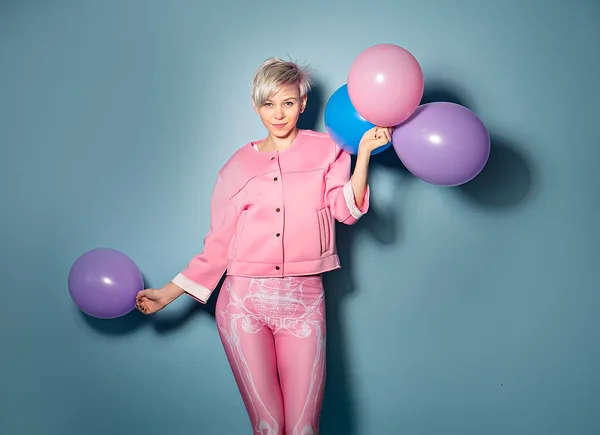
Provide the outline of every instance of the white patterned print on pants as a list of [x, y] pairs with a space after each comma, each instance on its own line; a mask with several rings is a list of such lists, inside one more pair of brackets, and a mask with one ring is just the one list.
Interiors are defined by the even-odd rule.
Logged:
[[254, 278], [227, 276], [216, 305], [216, 318], [219, 334], [250, 419], [254, 434], [265, 435], [318, 435], [325, 377], [325, 301], [321, 276], [274, 278]]

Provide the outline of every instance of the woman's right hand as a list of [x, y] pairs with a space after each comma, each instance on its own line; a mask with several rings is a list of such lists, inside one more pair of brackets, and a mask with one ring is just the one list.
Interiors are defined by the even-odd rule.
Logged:
[[169, 304], [173, 299], [164, 288], [162, 289], [150, 289], [141, 290], [136, 297], [136, 308], [141, 312], [146, 315], [154, 313], [161, 310]]

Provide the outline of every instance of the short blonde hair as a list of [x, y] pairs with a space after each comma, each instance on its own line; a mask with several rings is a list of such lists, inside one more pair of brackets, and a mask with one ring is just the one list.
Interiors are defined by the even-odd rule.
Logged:
[[252, 100], [257, 107], [261, 107], [282, 85], [298, 84], [301, 99], [311, 90], [313, 84], [308, 67], [292, 61], [285, 61], [276, 57], [272, 57], [263, 62], [257, 69], [254, 74], [252, 82]]

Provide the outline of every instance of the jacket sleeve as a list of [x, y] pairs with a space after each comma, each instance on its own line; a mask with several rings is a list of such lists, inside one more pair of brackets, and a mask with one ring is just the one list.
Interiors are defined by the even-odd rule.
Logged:
[[367, 184], [362, 208], [358, 208], [355, 199], [351, 181], [351, 155], [346, 151], [342, 150], [339, 146], [335, 145], [335, 154], [332, 162], [325, 176], [325, 187], [326, 199], [334, 218], [342, 223], [350, 225], [354, 224], [368, 211], [369, 207], [370, 189]]
[[238, 210], [227, 193], [224, 181], [219, 173], [212, 192], [210, 204], [210, 228], [204, 239], [204, 250], [192, 258], [187, 265], [172, 281], [200, 303], [205, 303], [213, 292], [227, 268], [229, 244], [235, 232], [239, 216]]

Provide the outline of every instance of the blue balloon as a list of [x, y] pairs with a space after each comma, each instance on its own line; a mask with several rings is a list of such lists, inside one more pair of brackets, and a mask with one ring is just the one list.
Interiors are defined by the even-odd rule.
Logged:
[[[356, 155], [358, 152], [358, 147], [364, 133], [375, 126], [360, 115], [354, 107], [350, 99], [347, 88], [347, 84], [344, 84], [335, 91], [329, 99], [325, 109], [325, 124], [327, 131], [332, 138], [341, 148], [350, 153]], [[392, 146], [391, 140], [389, 143], [372, 151], [371, 155], [377, 154]]]

